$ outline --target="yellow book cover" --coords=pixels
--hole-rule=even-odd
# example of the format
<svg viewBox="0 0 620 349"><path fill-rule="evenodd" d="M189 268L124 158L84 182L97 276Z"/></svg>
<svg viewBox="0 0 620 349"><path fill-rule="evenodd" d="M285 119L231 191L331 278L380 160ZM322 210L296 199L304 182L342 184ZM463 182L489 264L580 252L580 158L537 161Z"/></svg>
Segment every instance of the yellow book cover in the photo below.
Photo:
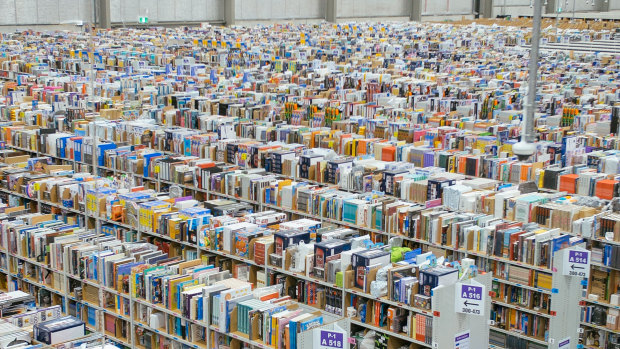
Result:
<svg viewBox="0 0 620 349"><path fill-rule="evenodd" d="M177 303L177 296L178 292L176 287L179 283L192 280L191 276L187 275L189 276L184 276L176 279L170 280L168 286L168 300L167 304L168 304L170 309L176 309L178 308Z"/></svg>
<svg viewBox="0 0 620 349"><path fill-rule="evenodd" d="M170 209L161 209L155 211L151 220L152 222L152 231L156 232L160 234L162 233L159 231L160 225L159 227L160 218L162 214L170 212Z"/></svg>
<svg viewBox="0 0 620 349"><path fill-rule="evenodd" d="M278 183L278 191L279 191L285 186L290 186L292 184L292 180L286 179L288 180L283 180L279 182Z"/></svg>
<svg viewBox="0 0 620 349"><path fill-rule="evenodd" d="M272 323L272 330L270 338L270 344L273 345L276 343L276 339L278 331L278 321L276 317L272 317L271 319Z"/></svg>
<svg viewBox="0 0 620 349"><path fill-rule="evenodd" d="M169 236L177 240L180 236L180 225L182 221L179 217L175 217L168 220L168 230Z"/></svg>
<svg viewBox="0 0 620 349"><path fill-rule="evenodd" d="M193 284L184 285L182 292L189 291L195 289L202 288L200 287L204 287L207 285L200 283L202 284L195 284L197 283ZM195 280L196 282L198 281L196 280Z"/></svg>

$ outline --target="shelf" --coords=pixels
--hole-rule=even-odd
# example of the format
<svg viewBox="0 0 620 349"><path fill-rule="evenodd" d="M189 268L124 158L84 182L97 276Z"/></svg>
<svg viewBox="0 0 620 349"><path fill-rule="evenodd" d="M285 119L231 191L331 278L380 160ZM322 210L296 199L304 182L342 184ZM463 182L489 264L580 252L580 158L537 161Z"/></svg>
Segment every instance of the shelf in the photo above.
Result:
<svg viewBox="0 0 620 349"><path fill-rule="evenodd" d="M548 318L552 318L553 316L549 314L545 313L539 312L535 310L524 307L516 306L499 300L493 299L492 298L491 303L494 304L498 305L521 311L540 316Z"/></svg>
<svg viewBox="0 0 620 349"><path fill-rule="evenodd" d="M536 343L542 345L548 346L550 344L543 340L526 335L520 332L514 331L505 330L495 326L490 326L490 330L500 332L509 335L528 340L528 341Z"/></svg>
<svg viewBox="0 0 620 349"><path fill-rule="evenodd" d="M607 266L603 264L598 262L593 262L592 260L591 265L593 265L602 268L607 269L616 270L620 271L620 268L613 267L611 266Z"/></svg>
<svg viewBox="0 0 620 349"><path fill-rule="evenodd" d="M132 345L128 342L126 340L117 338L112 335L107 331L105 331L104 336L105 338L110 340L118 344L120 344L127 347L132 347Z"/></svg>
<svg viewBox="0 0 620 349"><path fill-rule="evenodd" d="M344 227L389 237L396 237L412 242L457 253L512 265L547 273L553 273L550 269L504 258L487 254L480 251L472 251L454 246L443 245L438 243L377 229L345 222L337 219L324 217L314 214L291 209L238 196L209 190L130 172L104 166L94 166L100 170L123 174L158 184L175 185L193 192L206 194L208 199L212 197L225 198L254 205L259 210L271 209L286 213L310 218ZM343 299L348 294L353 294L414 312L433 317L431 310L425 310L381 297L377 298L369 294L354 290L349 290L329 282L300 273L269 265L260 265L248 258L237 256L228 252L211 250L197 244L149 231L144 231L140 228L131 226L125 223L113 221L100 216L93 216L74 208L66 207L59 203L53 203L35 198L31 198L24 194L12 192L6 189L0 189L0 191L65 211L90 217L102 223L110 224L136 231L144 236L150 236L173 242L192 249L229 258L261 268L274 271L300 279L343 291ZM206 322L185 318L180 312L147 302L102 285L92 280L82 280L83 283L118 296L129 298L132 307L136 304L141 304L200 326L220 332L213 326L207 326ZM192 347L204 349L204 345L184 341L175 336L150 327L143 323L133 320L128 316L119 314L113 310L96 307L104 312ZM405 335L392 332L388 330L360 322L352 319L351 323L427 347L432 345L423 343ZM512 305L498 300L492 300L493 304L518 310L552 319L551 315L526 308ZM493 278L497 282L551 295L551 291L497 278ZM543 340L527 336L522 333L493 328L496 331L523 338L535 343L547 345ZM251 341L241 333L223 333L231 337L258 347L271 348L264 344ZM337 188L337 185L302 179L300 181ZM51 156L51 157L69 162L92 166L92 164ZM41 154L36 151L17 147L12 148L45 156L51 155ZM590 239L603 243L620 244L616 242L610 242L595 238ZM74 275L63 273L67 278L79 278ZM291 178L286 176L274 174L274 178ZM55 270L41 263L36 262L43 268ZM82 303L95 307L96 306L84 301ZM76 300L73 296L67 295L69 299ZM346 189L338 188L340 190L354 192Z"/></svg>
<svg viewBox="0 0 620 349"><path fill-rule="evenodd" d="M166 308L162 306L150 303L148 301L138 298L131 298L134 302L160 311L168 314L174 316L178 317L188 322L205 327L206 327L206 323L195 319L191 319L184 316L179 312Z"/></svg>
<svg viewBox="0 0 620 349"><path fill-rule="evenodd" d="M196 349L205 349L205 347L199 345L188 341L181 338L175 335L170 334L164 331L152 328L149 326L143 323L136 321L135 320L134 324L145 329L150 331L168 338L177 342Z"/></svg>
<svg viewBox="0 0 620 349"><path fill-rule="evenodd" d="M128 322L131 322L131 318L127 315L121 314L116 311L117 310L113 310L106 308L101 308L100 306L100 310L104 313L109 314Z"/></svg>
<svg viewBox="0 0 620 349"><path fill-rule="evenodd" d="M592 300L588 298L584 298L583 301L589 303L598 305L603 306L609 308L620 310L620 305L613 305L609 303L605 302L598 301Z"/></svg>
<svg viewBox="0 0 620 349"><path fill-rule="evenodd" d="M603 326L596 325L591 323L583 322L581 322L581 325L600 330L611 333L616 334L620 334L620 330L615 330L609 329Z"/></svg>
<svg viewBox="0 0 620 349"><path fill-rule="evenodd" d="M419 341L413 338L407 336L403 334L396 333L383 328L368 324L362 322L351 318L350 320L351 324L357 325L374 331L383 333L396 338L400 339L426 347L430 348L433 346L424 342Z"/></svg>
<svg viewBox="0 0 620 349"><path fill-rule="evenodd" d="M248 335L238 332L239 331L233 332L225 332L220 330L217 326L213 325L209 325L209 329L211 330L238 340L249 345L264 349L273 349L274 347L265 344L261 341L251 340L249 339Z"/></svg>
<svg viewBox="0 0 620 349"><path fill-rule="evenodd" d="M357 290L351 289L346 289L347 293L355 294L368 299L374 300L411 311L429 316L433 316L432 311L418 308L402 303L390 300L386 298L382 297L378 298L366 293Z"/></svg>
<svg viewBox="0 0 620 349"><path fill-rule="evenodd" d="M546 294L551 294L553 293L549 290L540 288L536 288L531 286L529 286L499 278L494 278L491 280L496 281L505 284L520 287L529 290L539 292Z"/></svg>
<svg viewBox="0 0 620 349"><path fill-rule="evenodd" d="M126 171L118 170L103 166L97 166L110 171L120 172L147 180L173 185L177 185L186 189L207 194L240 201L263 207L272 209L287 213L292 213L319 220L323 222L329 222L341 226L360 230L377 234L381 234L390 237L399 237L405 240L443 249L475 256L543 272L551 273L553 271L545 267L531 265L523 262L511 260L507 258L489 255L480 252L463 249L458 249L453 246L447 246L420 239L414 238L399 234L391 234L381 230L358 225L344 222L336 219L327 218L309 213L282 207L276 205L265 203L236 196L185 185L165 180L152 178ZM190 247L195 248L192 244L151 232L142 232L150 235L157 236L161 238L183 244ZM297 178L300 181L320 185L334 186L334 184L324 183L316 181ZM72 160L58 157L47 154L39 154L67 161L76 162ZM278 174L274 174L275 177L294 179L293 177ZM32 152L36 151L19 148L20 150ZM130 227L130 229L138 230L138 228ZM82 164L91 165L81 162L77 162ZM51 204L57 207L61 205ZM116 224L112 222L105 220L109 223ZM174 154L171 151L166 153ZM338 188L345 191L349 190ZM414 204L420 203L410 202ZM5 192L10 192L4 189Z"/></svg>

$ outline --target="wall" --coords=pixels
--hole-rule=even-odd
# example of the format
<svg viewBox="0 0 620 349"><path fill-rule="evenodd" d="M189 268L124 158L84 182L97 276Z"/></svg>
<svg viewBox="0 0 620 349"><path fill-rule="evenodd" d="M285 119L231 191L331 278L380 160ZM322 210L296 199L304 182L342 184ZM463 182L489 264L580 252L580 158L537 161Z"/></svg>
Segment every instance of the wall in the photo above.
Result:
<svg viewBox="0 0 620 349"><path fill-rule="evenodd" d="M224 0L110 0L110 15L112 24L121 24L132 25L137 23L139 17L147 16L151 25L171 23L211 21L224 21ZM0 0L0 26L13 25L33 26L38 25L56 25L69 20L90 20L91 6L97 0ZM263 23L276 21L317 22L325 20L326 0L236 0L235 9L237 24ZM411 9L411 0L337 0L338 21L369 20L408 20ZM460 15L472 12L472 0L421 0L423 16L431 16Z"/></svg>
<svg viewBox="0 0 620 349"><path fill-rule="evenodd" d="M469 0L419 0L422 1L422 15L425 16L461 15L470 14L473 12L473 1Z"/></svg>
<svg viewBox="0 0 620 349"><path fill-rule="evenodd" d="M110 0L110 16L113 24L136 24L139 16L147 16L150 24L157 24L210 21L217 22L223 21L225 0ZM78 20L91 21L92 5L96 0L0 0L0 30L10 30L17 27L28 28L50 25L50 29L55 29L68 22ZM242 24L264 23L276 21L319 22L325 19L326 5L327 0L236 0L235 10L237 23ZM338 21L371 20L408 20L413 0L336 0ZM459 19L463 16L471 17L474 0L421 0L422 20L436 20ZM493 0L492 16L503 15L532 15L530 0ZM605 10L607 6L612 10L620 10L620 0L608 0L608 5L602 0L595 0L595 7L582 0L576 0L576 11L596 11ZM557 4L563 4L562 13L572 13L573 0L556 0Z"/></svg>
<svg viewBox="0 0 620 349"><path fill-rule="evenodd" d="M533 8L530 7L530 0L494 0L493 3L493 8L492 17L507 15L513 16L526 15L530 16L533 15Z"/></svg>
<svg viewBox="0 0 620 349"><path fill-rule="evenodd" d="M381 1L367 0L337 0L337 15L340 20L345 20L349 19L362 18L368 20L393 17L409 17L411 6L410 0L385 0Z"/></svg>
<svg viewBox="0 0 620 349"><path fill-rule="evenodd" d="M110 0L110 14L112 23L120 23L133 24L137 23L139 17L146 16L149 20L149 24L153 24L169 22L186 22L221 21L224 17L224 0L117 0Z"/></svg>
<svg viewBox="0 0 620 349"><path fill-rule="evenodd" d="M64 22L80 20L85 21L91 20L93 11L91 7L92 0L0 0L0 25L25 25L29 26L42 25L58 25Z"/></svg>
<svg viewBox="0 0 620 349"><path fill-rule="evenodd" d="M533 16L533 9L530 5L530 0L495 0L493 6L493 16L502 15L504 14L513 16L524 15ZM587 4L585 0L555 0L556 8L548 14L555 14L558 9L561 8L561 13L565 15L570 15L573 11L573 3L576 11L577 12L605 11L605 7L604 0L594 0L594 6L591 5L593 0L589 0ZM620 0L608 0L610 10L614 5L620 10ZM543 9L543 15L545 12Z"/></svg>
<svg viewBox="0 0 620 349"><path fill-rule="evenodd" d="M257 22L286 21L290 20L294 21L313 20L319 21L325 18L325 0L236 0L235 7L236 20L240 25L244 22Z"/></svg>

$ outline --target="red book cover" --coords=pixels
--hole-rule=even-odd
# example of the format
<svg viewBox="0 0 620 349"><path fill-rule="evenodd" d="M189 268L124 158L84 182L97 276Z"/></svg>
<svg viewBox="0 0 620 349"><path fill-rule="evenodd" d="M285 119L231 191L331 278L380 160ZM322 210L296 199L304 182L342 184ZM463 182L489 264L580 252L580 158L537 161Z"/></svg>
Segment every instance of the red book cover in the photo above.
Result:
<svg viewBox="0 0 620 349"><path fill-rule="evenodd" d="M525 231L521 231L521 232L511 234L509 242L509 249L510 247L509 256L510 260L516 260L515 256L516 257L514 249L515 244L519 241L519 236L525 233Z"/></svg>

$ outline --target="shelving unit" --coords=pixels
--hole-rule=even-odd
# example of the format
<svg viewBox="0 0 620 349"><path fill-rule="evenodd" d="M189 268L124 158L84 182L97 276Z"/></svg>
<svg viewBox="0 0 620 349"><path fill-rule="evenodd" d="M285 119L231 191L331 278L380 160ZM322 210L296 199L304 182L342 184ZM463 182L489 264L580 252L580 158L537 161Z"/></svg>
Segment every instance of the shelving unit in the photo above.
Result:
<svg viewBox="0 0 620 349"><path fill-rule="evenodd" d="M175 185L194 193L203 193L206 198L217 197L235 200L253 205L260 211L269 209L287 213L292 216L294 215L316 219L322 222L359 230L383 236L387 238L396 237L421 245L444 249L465 256L484 259L530 269L534 271L552 273L548 268L535 266L501 257L488 255L463 249L456 249L446 246L398 234L390 234L382 230L346 223L301 211L281 207L265 203L260 200L253 200L211 190L184 185L156 178L152 178L130 172L118 170L104 166L98 166L98 171L105 171L117 174L123 174L152 184L158 189L163 185ZM137 230L139 234L163 239L197 251L199 256L210 254L232 259L267 270L272 270L302 280L313 282L323 286L338 290L342 292L342 304L346 304L345 300L348 295L357 295L406 309L410 311L432 316L430 312L386 299L377 299L367 294L353 290L348 290L341 286L299 273L269 265L258 265L252 260L221 251L209 249L153 232ZM131 327L138 326L175 340L179 337L169 336L156 329L152 329L142 323L134 321L134 316L125 316L105 309L98 305L85 303L86 306L90 306L98 310L102 319L105 313L133 323ZM429 345L406 336L354 320L350 320L352 324L386 333L422 346ZM518 287L531 291L549 295L553 292L542 288L525 285L496 277L491 280L506 285ZM551 319L552 315L530 309L517 306L498 300L494 300L490 303L496 305L521 311ZM129 225L99 217L87 215L87 220L94 221L91 225L111 224L131 230L137 229ZM39 199L36 210L40 210L42 204L59 209L63 212L82 214L78 209ZM533 344L544 345L545 341L532 337L492 326L492 330L525 339ZM74 164L89 165L82 162L39 153L35 151L18 147L13 147L14 149L54 158L58 161L64 161ZM30 201L34 199L22 194L0 189L0 191ZM156 307L161 311L165 312L172 316L179 315L162 307ZM123 295L113 290L99 288L104 292L109 292L122 297ZM133 344L135 339L125 341L121 338L119 342ZM191 347L200 348L194 343L183 343ZM206 325L207 336L211 329ZM326 184L313 181L308 181L321 185ZM130 298L130 302L141 302ZM276 175L281 178L287 178L286 176ZM90 283L84 279L85 285ZM97 284L90 285L98 288Z"/></svg>
<svg viewBox="0 0 620 349"><path fill-rule="evenodd" d="M573 309L560 309L559 307L568 302L571 304L593 305L603 307L610 310L620 310L620 305L611 305L607 296L591 297L582 288L587 285L575 283L575 280L563 279L563 276L557 276L558 262L554 262L555 268L546 267L545 263L527 263L520 257L508 257L510 254L495 254L493 252L485 252L490 250L476 247L474 250L466 244L464 248L461 240L460 245L455 242L442 242L441 237L408 232L410 235L403 235L407 230L388 229L384 221L382 228L376 228L378 225L365 226L344 221L334 218L334 215L317 214L320 210L311 208L303 210L273 204L261 195L240 197L235 190L229 190L223 185L220 191L207 185L204 189L195 186L162 179L161 174L149 178L140 170L140 173L120 169L108 164L115 164L109 161L102 166L97 162L96 156L93 156L93 162L77 161L73 159L56 155L44 154L41 150L40 144L31 144L36 147L33 149L7 144L7 147L33 156L48 156L53 158L55 163L63 163L71 165L76 169L79 168L87 169L87 173L103 176L112 174L116 176L127 176L133 184L144 184L146 187L154 189L157 192L166 192L166 187L178 189L182 194L204 201L212 199L229 199L234 201L249 204L254 212L263 212L269 210L285 213L288 219L310 218L318 221L325 225L344 227L359 231L361 234L369 234L374 242L385 243L393 239L403 240L406 246L431 251L446 257L449 261L473 258L479 269L487 272L476 277L475 281L485 285L488 295L484 294L486 314L474 317L473 315L454 314L454 287L444 287L437 290L433 295L433 306L426 309L390 299L384 295L378 297L360 290L347 287L346 282L330 282L313 276L310 274L291 271L284 267L257 263L252 257L241 257L234 253L204 247L201 240L198 244L140 228L140 224L132 224L109 219L97 212L88 211L83 203L57 201L51 202L37 195L29 196L25 192L14 192L10 190L0 189L0 195L6 195L20 199L31 212L52 212L78 217L78 221L88 229L94 230L101 237L104 226L108 227L110 225L125 230L118 235L122 234L128 240L136 238L139 240L149 239L149 241L164 241L185 257L191 256L202 260L221 259L232 260L232 263L243 263L251 266L251 272L265 271L266 273L277 273L285 276L287 282L298 283L303 282L313 283L340 295L340 307L336 312L340 314L346 314L349 303L352 303L352 299L360 299L404 311L408 314L421 315L432 319L434 328L441 328L441 331L434 331L431 339L419 340L414 334L402 332L396 333L387 326L378 326L368 321L365 322L360 321L359 314L343 323L340 317L324 312L326 317L338 322L338 324L330 324L326 328L334 328L337 325L350 333L352 328L363 331L375 331L394 338L394 343L390 343L394 347L394 343L409 345L413 349L419 347L452 348L455 336L469 330L477 335L471 338L471 345L474 348L484 348L490 340L492 343L490 347L511 349L517 346L510 342L514 338L522 341L518 343L524 345L527 349L552 348L560 341L569 337L572 345L576 345L578 331L573 327L581 325L582 329L593 329L619 335L619 331L608 329L605 326L579 321L575 322L575 313L572 312ZM263 349L271 349L273 347L252 340L242 333L221 331L218 326L215 326L208 321L200 321L186 317L177 311L158 304L151 304L148 300L136 297L133 294L113 289L96 280L85 279L63 270L58 270L40 261L36 261L8 250L6 246L0 246L0 261L4 260L4 268L0 268L0 289L8 289L16 286L15 280L19 285L34 292L38 289L48 290L53 295L55 303L61 304L66 312L75 312L92 324L91 329L94 331L100 331L106 339L128 347L142 348L139 331L147 331L167 340L175 341L193 349L212 349L214 343L211 343L211 335L217 333L235 340L235 344L243 343ZM510 136L505 137L515 141L518 136L517 121L519 111L517 109L523 106L523 99L516 85L510 86L505 92L501 86L501 94L495 95L497 91L487 94L482 92L489 85L481 86L480 91L475 91L475 94L469 94L471 91L459 90L457 97L455 92L444 91L443 87L433 91L432 83L424 86L410 81L405 81L404 84L396 87L397 90L394 94L393 86L382 85L384 67L374 71L375 63L386 63L393 66L393 57L397 57L396 50L392 52L393 56L384 58L391 60L389 62L375 62L372 56L379 54L378 48L369 48L369 56L364 52L362 55L374 61L368 62L373 67L367 70L378 77L379 83L367 81L370 83L367 86L366 73L363 82L357 81L359 88L355 86L355 77L351 76L352 82L347 82L348 87L339 86L339 82L335 79L331 81L329 76L321 86L310 83L308 87L316 88L316 91L305 91L312 97L308 98L306 96L296 95L297 92L287 91L282 95L269 92L271 100L261 98L254 106L259 106L259 103L267 103L266 105L279 105L284 110L277 109L274 115L280 112L280 118L293 126L292 115L288 115L283 102L288 100L290 96L295 97L290 99L300 103L298 106L312 104L311 98L318 97L319 91L332 89L337 91L337 97L327 95L319 98L340 103L346 101L346 103L351 102L351 98L342 98L349 88L360 94L351 97L355 103L345 107L353 110L347 117L357 116L359 114L363 118L371 118L374 112L367 111L381 104L378 100L374 104L372 94L386 91L407 101L402 105L407 107L402 109L399 104L398 108L393 108L394 106L388 106L388 112L393 113L385 122L396 121L395 126L389 126L382 134L375 135L375 125L369 121L367 130L354 129L353 125L342 125L348 127L346 133L364 135L364 136L380 138L383 144L384 139L389 142L394 142L394 139L404 142L397 134L401 130L398 124L401 120L407 120L405 132L416 132L410 125L426 123L426 124L435 124L454 128L455 133L467 134L470 126L472 129L476 126L467 116L461 117L464 120L435 118L438 114L455 115L457 106L442 106L443 111L433 110L432 119L428 109L423 114L416 111L415 103L408 102L413 96L428 95L429 98L437 97L440 100L443 98L440 93L446 94L443 97L454 99L468 99L467 105L474 101L480 102L475 105L475 111L467 112L467 114L477 121L484 121L484 131L492 124L491 119L497 117L496 112L514 111L514 115L502 115L510 119L509 123L504 123L513 125L508 127ZM121 74L109 74L114 76L107 76L110 82L120 80L120 90L114 88L105 88L102 77L103 75L98 73L98 81L93 82L95 90L89 91L88 101L86 99L80 101L79 107L83 111L98 110L94 104L101 102L101 106L120 108L120 104L115 105L114 102L124 101L123 111L128 111L132 113L142 109L146 116L158 122L162 120L162 115L159 112L140 108L148 103L150 106L165 105L181 109L180 104L172 103L172 98L164 103L163 97L167 99L173 93L186 92L195 88L199 90L198 96L204 96L207 82L212 85L217 82L203 75L199 78L192 76L187 71L180 72L189 67L175 62L175 59L184 59L183 55L191 56L189 60L207 64L208 67L220 66L223 67L227 64L226 59L220 55L225 49L224 39L219 40L208 40L208 43L201 38L200 45L194 43L194 46L210 47L204 51L202 48L193 50L189 47L175 48L163 55L148 54L149 49L142 48L145 54L141 56L136 55L141 51L137 50L130 52L124 51L101 51L98 57L101 61L95 64L98 68L109 69L116 72L121 72ZM413 42L405 49L402 45L400 49L412 55L417 55L415 51L424 51L424 57L417 57L406 65L413 64L404 70L409 70L409 78L420 79L421 81L433 81L431 78L437 77L424 74L424 77L415 73L413 78L411 73L417 67L416 72L442 68L437 59L432 62L429 60L431 52L438 57L448 51L448 47L444 47L440 41L433 43L433 48L429 48L428 37L424 38L422 35L419 39L416 34L415 40L407 40ZM86 81L86 71L94 66L83 55L87 53L86 50L73 48L60 54L56 58L51 55L47 57L51 71L65 74L77 74ZM166 319L175 318L191 326L197 326L204 336L196 342L185 339L190 337L181 336L164 326L162 328L154 328L149 326L149 322L142 316L142 310L145 309L163 313ZM452 138L444 140L466 143L465 150L462 149L462 143L459 146L442 147L436 146L435 131L429 131L429 149L432 148L435 154L440 150L469 151L471 149L471 155L494 152L496 154L510 154L512 152L501 148L504 145L509 145L513 143L505 143L503 138L499 137L491 143L471 145L465 138L462 140ZM118 76L124 73L125 67L131 67L132 63L146 63L147 66L153 64L150 68L159 70L157 74L165 74L165 79L174 80L173 85L154 86L150 83L144 84L128 74L129 80ZM273 174L273 179L289 179L313 184L325 189L325 187L337 188L346 193L362 194L361 190L353 190L349 188L359 188L349 183L347 188L339 188L341 183L330 183L280 174ZM506 311L525 315L521 324L488 322L490 312ZM129 329L125 335L117 337L111 332L104 331L106 320L111 319L126 324ZM97 144L107 141L99 137L98 126L90 125L90 127L80 128L79 135L88 137L89 134L93 144L88 143L88 145L97 148ZM515 34L515 37L505 37L502 33L495 37L496 34L489 35L489 38L477 38L491 42L496 39L501 46L510 44L515 45L517 40L527 41L523 38L524 33ZM589 236L584 238L588 243L589 247L596 246L596 247L613 246L620 246L620 241L608 240L600 236ZM516 82L520 79L501 75L495 67L478 75L485 85L489 78L498 80L514 80ZM474 42L471 37L457 45L466 55L480 53L480 42ZM13 81L21 81L22 77L27 77L32 82L38 82L36 76L25 76L26 74L0 69L0 78ZM536 321L532 319L542 319L549 329L544 328L536 336L527 334L533 331L524 330L521 325L528 322L530 327ZM601 262L591 262L592 269L605 270L610 275L618 274L620 267L617 266L607 266ZM554 137L564 136L569 128L562 128L551 133L540 134L540 140L554 140L555 143L559 143ZM414 202L413 200L401 200L401 198L392 195L383 195L387 198L428 207L437 204L437 200ZM240 102L238 99L243 89L233 93L231 89L221 95L225 96L227 104ZM353 35L357 37L361 34L356 30L354 31L339 25L337 35L342 37ZM296 52L286 52L288 54L270 57L274 65L281 64L286 60L281 57L295 57L295 59L299 57L295 57ZM119 302L124 302L130 306L127 309L130 310L121 312L115 306L111 306L112 302L108 302L107 299L114 298ZM515 98L511 108L495 107L493 103L503 103L501 99L510 95L510 98ZM326 68L330 70L333 67L315 65L320 59L303 60L308 64L307 67L313 70ZM263 58L251 52L252 57L246 57L248 60L246 63L258 63L262 70L263 66ZM230 73L236 74L240 72L233 68L233 71L220 71L215 79L219 80L222 75L228 80ZM550 287L539 281L538 276L549 276L553 281ZM187 126L188 122L166 121L165 126ZM512 271L523 271L529 273L529 279L516 277ZM53 283L38 275L48 272L55 276L51 280L60 280ZM552 189L540 188L540 192L560 195L562 192ZM504 345L498 346L493 335L504 336ZM154 88L150 95L138 93L142 87ZM126 140L131 137L131 144L142 143L142 140L133 137L122 136L121 139ZM183 84L191 80L197 83L188 90L183 88ZM534 167L529 168L531 170L526 176L529 181L537 177L530 175L536 171ZM203 108L222 107L211 104L211 101L200 106ZM351 150L347 155L353 155L358 161L366 158L353 153ZM446 207L453 207L448 201L445 206L436 206L436 210L446 209ZM15 144L35 143L31 138L25 142L14 140ZM150 102L145 102L142 106L138 106L138 97L144 101L150 97ZM177 68L181 68L177 74L171 73L171 68L176 64ZM229 112L219 113L219 115L241 115L241 112L238 113ZM525 294L525 300L520 298L520 295L513 297L511 292ZM236 52L228 52L235 60L244 55L236 55ZM259 122L268 123L278 116L270 117ZM179 155L170 151L161 151L161 153L166 155ZM398 109L411 110L411 115L404 112L401 115ZM480 112L480 119L478 119L478 107L484 108L484 115ZM82 290L83 298L76 295L79 292L75 292L78 287ZM497 182L507 182L512 180L511 174L509 174L510 180L504 178ZM327 43L319 41L321 52ZM261 86L261 93L270 90L266 86ZM131 97L125 91L133 89L135 92ZM314 147L320 147L316 145L315 135L311 135ZM453 169L453 172L471 173L469 171ZM363 105L355 105L358 102L373 104L365 107ZM331 127L334 119L322 125ZM303 120L314 126L312 118ZM561 232L573 236L582 235L570 232ZM283 68L271 68L281 74ZM216 99L216 93L204 98ZM259 92L258 88L249 89L251 93ZM232 30L225 33L232 37L235 35ZM347 154L344 151L335 152L340 156ZM84 120L97 117L92 113ZM239 118L239 128L244 126L240 124L246 121ZM74 91L78 90L78 84L71 86ZM471 121L473 123L467 127L461 125ZM405 73L398 77L408 80ZM464 157L458 160L454 157L451 159L457 161L465 161ZM563 293L566 290L575 293L569 295ZM523 175L518 176L517 183L524 180L521 178ZM166 47L168 44L165 39L161 46ZM42 121L47 125L43 127L55 127L47 124L47 120ZM552 102L560 106L564 101ZM422 166L416 163L415 167L422 167L428 164L423 163ZM118 92L121 95L120 99L114 98ZM318 310L310 305L307 310ZM399 74L390 74L390 80ZM93 101L93 95L102 100ZM215 130L215 126L209 126L209 131ZM566 330L560 330L560 326L566 325ZM592 280L588 280L588 289L592 284ZM498 213L502 219L511 220ZM247 120L254 122L254 115ZM464 178L475 178L472 175L464 176ZM559 319L567 318L568 324ZM108 34L100 33L103 39ZM397 153L394 154L394 159L385 162L396 160ZM310 341L309 338L304 338L304 343ZM34 101L45 101L45 97ZM241 138L248 136L249 133L244 133ZM156 145L163 148L170 149L160 144ZM418 143L405 140L404 143ZM532 299L543 300L535 303ZM416 45L425 43L426 45L421 47ZM242 131L232 130L242 135ZM486 147L496 147L489 151ZM427 93L421 90L428 87ZM195 101L190 97L186 102L191 100L192 103ZM487 176L500 179L500 176ZM436 33L438 39L443 35ZM395 69L395 72L402 71L400 68ZM529 216L526 219L528 222L532 219ZM154 29L152 31L159 34L160 32ZM155 173L160 173L160 166ZM381 30L386 30L387 27L381 27ZM208 35L199 34L204 38ZM579 104L572 101L569 104ZM150 144L153 144L153 139L150 139ZM86 150L81 153L86 156ZM545 228L551 228L549 225L545 225ZM256 79L263 79L262 75ZM104 114L101 108L101 117ZM560 116L560 113L551 116ZM395 142L394 151L397 151ZM610 292L601 292L606 295ZM162 87L165 92L158 89ZM544 160L536 159L542 163ZM579 320L579 313L577 313L577 319ZM296 84L291 80L291 85ZM201 88L200 83L205 83ZM86 91L85 85L81 86ZM478 166L478 169L483 168L483 166ZM476 213L481 213L477 208ZM297 36L293 40L297 42ZM245 39L239 39L239 41L245 41ZM82 92L82 98L86 92ZM437 96L431 96L437 92ZM71 107L77 107L77 103ZM217 112L209 112L216 115ZM374 142L368 144L374 146ZM333 148L330 144L327 148ZM119 159L125 159L119 155ZM476 159L482 161L482 157ZM448 172L448 164L445 167ZM181 97L186 98L189 94ZM25 136L27 133L19 134ZM358 55L351 55L350 58ZM474 77L477 74L471 73ZM413 159L406 160L413 162ZM437 233L437 230L430 233ZM485 335L478 335L483 332ZM326 56L318 57L322 59ZM521 55L519 59L524 59ZM459 61L454 57L454 61ZM137 110L127 110L127 109L137 109ZM304 143L305 138L300 143ZM479 147L474 151L474 147ZM414 155L424 155L422 153ZM493 190L498 190L497 186ZM72 56L68 59L67 55ZM542 124L547 125L545 121ZM477 165L481 165L482 163L477 163ZM556 188L562 188L559 185ZM354 218L353 221L358 223ZM426 98L422 102L426 102ZM489 328L491 333L489 333Z"/></svg>
<svg viewBox="0 0 620 349"><path fill-rule="evenodd" d="M205 346L199 345L185 341L176 336L168 334L158 329L151 328L144 323L136 320L134 306L131 306L132 314L125 315L103 307L101 303L97 304L84 300L80 301L83 305L96 309L102 319L106 314L130 323L132 328L137 326L161 335L197 349L209 347L210 336L208 331L219 331L216 327L203 322L186 318L173 311L160 306L150 304L144 300L138 299L85 278L81 284L99 289L100 299L104 299L103 293L110 293L116 296L129 299L130 304L140 304L165 313L171 316L179 317L186 321L205 327L207 342ZM142 230L141 234L160 238L183 245L189 248L197 249L200 253L213 254L277 272L302 280L313 282L342 292L342 304L345 304L345 299L349 294L376 300L397 307L401 307L413 312L432 317L433 312L389 300L385 298L375 298L368 294L358 291L352 290L309 276L270 265L258 265L253 260L241 257L222 251L215 251L163 235ZM356 320L350 320L351 324L368 329L377 330L408 342L431 348L433 346L417 340L408 336L395 333L386 329L363 323ZM47 205L69 213L82 214L79 210L69 207L65 207L58 203L50 202L39 198L37 209L40 210L41 205ZM111 340L124 345L137 346L134 330L130 339L117 338L105 331L104 335ZM113 224L129 229L135 229L134 227L100 217L87 215L87 219L96 220L98 224ZM230 337L238 339L259 347L266 347L260 343L253 343L242 334L231 333ZM261 204L260 202L246 199L244 201L261 207L282 210L279 206ZM25 200L36 200L26 195L9 191L1 188L0 192L4 192L10 195L15 195ZM240 199L231 195L202 190L205 194L215 196L236 199ZM288 210L293 213L323 220L321 217L294 210ZM60 272L67 280L76 278L76 276L52 269L54 272ZM23 257L8 253L12 257L18 258L28 263L33 261ZM65 299L77 301L71 294L64 294ZM38 267L51 269L45 265L37 262ZM108 168L100 167L100 169L106 170ZM334 223L339 222L332 219ZM379 233L383 231L374 230ZM315 308L307 307L314 310Z"/></svg>

